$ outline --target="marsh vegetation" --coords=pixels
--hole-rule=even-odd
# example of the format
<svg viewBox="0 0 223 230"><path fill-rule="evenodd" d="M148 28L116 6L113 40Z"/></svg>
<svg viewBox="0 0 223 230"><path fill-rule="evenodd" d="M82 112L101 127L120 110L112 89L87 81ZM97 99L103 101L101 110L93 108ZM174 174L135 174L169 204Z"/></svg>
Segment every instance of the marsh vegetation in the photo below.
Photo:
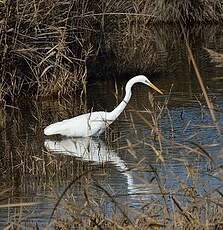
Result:
<svg viewBox="0 0 223 230"><path fill-rule="evenodd" d="M117 40L103 39L104 35L113 37L114 32L118 31L122 34L128 34L124 38L128 44L122 43L130 48L131 42L139 45L143 35L151 37L150 41L146 46L147 50L153 52L145 53L147 61L153 64L157 62L155 52L155 50L163 47L154 47L154 39L160 34L154 34L152 30L145 34L143 32L153 25L157 25L161 23L168 23L177 24L182 23L189 28L194 24L199 23L222 23L223 5L221 0L211 0L187 1L183 0L165 1L140 1L136 0L132 1L91 1L86 0L82 1L45 1L41 0L28 2L23 0L13 1L0 1L0 11L1 15L0 22L0 64L1 80L0 84L1 94L1 100L8 98L12 99L18 95L27 94L41 96L67 94L71 92L76 92L85 85L85 81L90 78L87 62L94 62L94 57L99 53L103 52L102 46L107 45L109 40L112 43ZM123 58L134 55L138 50L131 50ZM129 38L129 32L133 35L134 39ZM128 59L121 62L126 63Z"/></svg>
<svg viewBox="0 0 223 230"><path fill-rule="evenodd" d="M201 0L195 1L157 1L114 1L31 1L0 1L0 30L1 73L0 92L1 103L0 115L0 228L13 229L42 229L46 228L65 229L221 229L223 221L222 182L223 149L222 141L223 108L222 67L223 63L222 18L222 1ZM155 84L165 92L164 96L155 95L142 86L136 86L130 103L118 121L114 123L101 139L65 139L61 137L46 139L43 135L43 128L54 122L94 110L111 110L120 102L124 94L124 87L127 80L138 73L147 75ZM202 82L206 90L202 90Z"/></svg>

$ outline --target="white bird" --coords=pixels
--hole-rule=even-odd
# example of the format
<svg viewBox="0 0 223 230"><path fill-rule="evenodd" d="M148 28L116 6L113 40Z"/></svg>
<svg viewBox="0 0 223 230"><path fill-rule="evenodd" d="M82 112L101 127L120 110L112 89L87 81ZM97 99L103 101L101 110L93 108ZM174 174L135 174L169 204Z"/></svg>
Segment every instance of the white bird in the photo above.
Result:
<svg viewBox="0 0 223 230"><path fill-rule="evenodd" d="M101 135L110 124L116 120L123 110L124 110L130 99L132 94L131 90L132 86L136 83L142 83L147 85L157 91L161 94L163 94L158 88L149 81L146 77L142 75L138 75L129 80L126 85L125 89L126 93L124 98L122 101L113 111L109 112L101 111L84 114L78 116L73 118L64 120L60 122L55 123L48 126L44 129L44 135L52 135L59 134L64 136L73 137L82 137L97 136Z"/></svg>

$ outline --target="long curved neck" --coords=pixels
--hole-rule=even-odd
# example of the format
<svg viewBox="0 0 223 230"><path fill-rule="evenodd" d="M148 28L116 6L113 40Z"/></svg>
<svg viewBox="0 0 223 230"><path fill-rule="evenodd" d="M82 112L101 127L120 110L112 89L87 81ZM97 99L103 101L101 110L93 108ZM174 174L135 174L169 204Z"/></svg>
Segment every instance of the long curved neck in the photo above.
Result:
<svg viewBox="0 0 223 230"><path fill-rule="evenodd" d="M124 110L130 99L132 94L131 90L132 86L135 82L134 82L130 80L126 85L125 90L126 93L124 98L120 104L112 111L110 112L111 120L115 120L122 112Z"/></svg>

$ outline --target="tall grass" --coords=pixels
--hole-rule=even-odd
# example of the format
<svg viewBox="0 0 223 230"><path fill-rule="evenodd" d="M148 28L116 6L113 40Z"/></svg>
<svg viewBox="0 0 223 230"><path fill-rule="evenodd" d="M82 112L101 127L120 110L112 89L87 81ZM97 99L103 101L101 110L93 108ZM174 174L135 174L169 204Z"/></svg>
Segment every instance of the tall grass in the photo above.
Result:
<svg viewBox="0 0 223 230"><path fill-rule="evenodd" d="M138 173L150 175L152 179L138 176L143 186L141 190L133 190L128 194L118 192L111 187L107 185L107 177L113 173L106 163L98 165L76 160L73 156L58 155L39 146L43 145L42 127L47 123L46 119L51 112L50 107L58 107L57 112L52 115L57 120L77 113L87 108L70 99L39 103L25 103L15 108L11 108L7 120L7 126L1 133L2 142L1 148L2 152L0 166L1 178L0 209L8 209L9 222L6 226L11 228L22 227L27 223L31 225L28 213L33 213L37 204L39 191L51 191L46 195L53 207L47 204L47 210L51 210L52 217L44 215L50 223L44 223L44 227L60 229L160 229L213 229L221 229L223 220L222 211L222 188L213 188L205 183L201 189L200 175L207 173L211 178L215 178L222 184L221 166L211 156L211 151L207 151L205 145L186 143L177 143L174 138L169 137L162 129L162 119L164 114L169 117L170 128L174 119L168 109L170 95L158 104L157 99L149 95L149 104L144 111L136 111L131 107L131 113L137 116L127 115L132 118L127 132L135 132L134 143L132 143L124 137L111 137L108 144L110 149L120 151L122 157L135 157L135 163L128 165L127 171L121 173ZM166 143L173 149L177 149L179 156L174 160L181 163L186 175L184 179L170 170L167 158L171 151L165 147ZM32 106L32 114L27 128L26 116L17 108L23 105ZM152 150L156 164L151 164L141 153L146 147ZM134 131L132 127L136 127L135 119L141 121L148 132L142 137L139 130ZM207 170L195 164L202 159L207 163ZM175 182L174 186L168 187L165 182L171 176ZM133 207L132 202L135 198L141 201L139 208ZM166 168L169 173L162 175L160 168ZM28 130L32 135L24 135L24 129ZM91 150L87 149L85 154L91 154ZM35 193L35 199L28 196ZM171 129L173 136L176 135L174 129ZM142 150L136 146L143 145ZM100 145L97 153L100 155ZM195 162L189 160L195 158ZM215 141L216 145L221 144ZM124 142L119 142L121 138ZM109 214L105 211L109 210Z"/></svg>
<svg viewBox="0 0 223 230"><path fill-rule="evenodd" d="M166 38L163 33L164 40L160 47L150 41L161 39L153 30L147 33L146 24L150 22L174 22L181 19L186 23L193 22L222 21L222 1L199 1L195 3L191 1L137 1L133 4L129 1L92 2L88 1L33 1L27 2L21 1L1 1L0 5L3 18L0 22L1 30L0 43L1 51L0 64L1 77L0 88L0 99L9 97L12 99L23 94L33 94L45 96L55 94L59 95L68 94L82 86L88 76L86 63L88 58L97 48L90 32L98 30L107 30L117 17L125 18L122 25L127 25L123 37L119 37L113 41L122 40L124 47L135 47L123 55L122 50L118 50L122 72L127 68L141 69L153 66L159 61L155 53L165 47ZM175 174L178 187L172 191L167 189L163 184L158 168L150 166L142 160L128 169L143 172L150 171L153 175L152 181L158 189L158 193L154 194L157 199L150 201L145 201L141 209L136 211L130 204L123 204L117 199L118 195L102 186L93 174L85 172L96 170L93 165L77 162L72 157L56 156L42 148L38 149L43 143L42 128L46 122L44 114L49 111L39 110L37 104L33 103L29 106L37 106L33 111L31 123L28 128L22 118L24 114L12 110L20 110L16 106L9 109L7 120L5 110L1 110L1 125L2 150L0 166L1 171L1 183L16 185L21 184L20 192L25 191L30 187L35 191L40 185L52 187L53 179L74 178L64 192L53 198L59 205L54 208L52 224L59 229L82 228L108 229L167 228L196 229L222 228L222 193L220 189L206 191L202 195L196 183L199 173L198 169L183 158L188 178L192 181L192 185L188 185L185 181L181 181ZM135 111L151 132L152 138L146 140L143 144L153 150L157 161L165 166L165 156L168 154L163 146L164 135L160 129L160 119L163 111L168 112L167 102L163 105L155 106L151 97L151 106L142 114ZM222 182L222 177L220 173L221 167L214 165L210 154L201 145L182 145L172 142L173 147L185 153L205 158L211 166L208 172L211 177L216 177ZM73 101L65 98L64 102L59 102L58 117L54 116L55 121L87 110L85 104L79 106ZM11 207L4 202L11 200L12 195L15 201L11 206L20 207L36 204L18 201L13 191L9 194L9 190L2 186L1 198L2 208ZM84 205L80 206L76 197L66 192L79 181L84 193ZM111 217L106 216L101 207L106 203L108 198L116 209ZM117 147L135 156L137 152L136 145L128 141L126 145ZM31 129L35 136L27 136L21 142L20 137L24 135L24 128ZM107 168L102 166L98 171L99 175L109 173ZM138 58L140 48L145 49L143 60ZM67 216L61 217L58 207L62 203L62 212L65 211ZM41 178L30 185L27 181L28 176L32 179ZM140 42L148 36L148 42L142 47ZM147 180L144 186L149 190L151 185ZM131 23L137 24L137 29L132 29ZM9 227L20 226L20 221ZM114 146L119 137L111 141ZM209 50L210 54L216 57L216 53ZM221 53L216 61L221 62ZM134 68L130 64L135 58ZM131 127L135 127L133 118ZM28 106L26 101L23 106ZM143 141L139 139L137 144Z"/></svg>
<svg viewBox="0 0 223 230"><path fill-rule="evenodd" d="M0 168L1 176L1 183L6 183L2 188L0 209L9 208L9 220L8 227L23 227L23 223L29 223L29 216L25 214L33 211L32 206L39 205L23 198L19 203L17 196L31 191L35 194L37 190L51 188L49 200L55 205L50 208L52 212L52 218L49 224L44 226L60 229L160 229L221 229L223 220L222 199L222 189L209 186L207 181L200 182L200 175L208 174L209 178L215 179L222 183L221 165L213 159L211 150L206 150L206 141L204 145L197 143L193 144L189 142L177 143L174 138L176 134L172 124L174 118L169 111L168 105L170 96L163 98L163 102L158 103L156 98L149 94L149 104L143 111L136 111L131 108L131 113L136 113L135 117L128 113L128 119L132 118L127 132L135 132L134 144L124 137L109 138L110 149L120 149L123 158L132 156L136 159L134 164L130 164L127 173L145 173L150 175L151 179L141 177L137 178L143 185L142 190L133 190L130 194L120 193L106 185L101 178L105 178L112 173L106 165L95 166L90 163L79 161L70 156L57 155L43 148L39 148L43 143L42 128L47 123L46 118L51 111L48 107L58 107L57 112L52 114L53 118L59 120L87 109L84 104L80 105L73 98L48 102L32 102L28 105L26 101L16 108L10 108L9 116L2 132L2 151ZM173 160L181 163L186 175L183 179L169 169L168 156L171 150L165 147L166 143L173 149L177 149L180 156ZM141 149L150 148L154 153L154 160L158 162L155 166L149 164L144 155L140 154L141 150L136 147L141 144L145 146ZM28 127L23 114L18 108L25 106L32 106L32 118ZM169 123L173 137L169 137L162 129L162 119L164 114L169 117ZM136 117L142 122L148 131L145 136L141 137L135 122ZM175 183L174 187L168 187L165 182L171 176ZM140 208L133 207L131 200L140 199ZM206 162L207 168L201 168L197 163L202 160ZM162 175L160 168L167 168L169 173ZM24 128L30 131L33 135L24 136ZM52 189L56 187L55 184L59 184L59 191ZM104 210L109 206L110 215ZM212 144L220 145L217 139ZM119 143L119 139L124 139L125 143ZM11 193L8 189L7 185L13 188ZM15 214L11 215L11 210L16 210ZM211 127L205 127L203 130L212 129ZM90 150L86 150L86 154L90 154ZM19 191L15 188L19 184ZM191 125L187 123L186 129ZM125 195L127 201L123 202ZM195 162L189 160L195 158ZM81 194L76 193L81 190Z"/></svg>
<svg viewBox="0 0 223 230"><path fill-rule="evenodd" d="M171 1L165 0L160 0L156 1L155 0L151 1L138 1L138 12L147 14L151 15L151 20L155 22L173 22L182 21L189 25L190 23L197 22L222 22L222 16L221 18L223 7L223 3L219 0L216 1L212 0L201 0L195 1L191 0L185 1L187 0L175 0Z"/></svg>
<svg viewBox="0 0 223 230"><path fill-rule="evenodd" d="M20 95L25 92L36 93L39 95L44 95L66 93L75 90L75 87L79 87L80 82L84 82L86 75L86 59L91 52L91 46L88 40L88 35L84 34L84 30L91 29L91 27L85 19L77 18L73 18L74 15L79 15L87 13L89 3L86 1L80 1L74 2L66 1L62 3L58 1L40 1L8 1L1 4L3 16L1 23L1 38L0 42L1 48L1 84L5 86L6 93L10 96Z"/></svg>
<svg viewBox="0 0 223 230"><path fill-rule="evenodd" d="M222 184L221 166L211 156L212 153L206 150L204 146L197 144L192 145L186 142L182 143L178 143L172 138L168 138L161 128L161 117L167 113L169 117L170 124L174 119L168 111L168 99L158 106L151 95L150 102L151 106L141 113L137 111L131 111L137 114L144 124L151 131L152 137L147 135L143 140L136 134L136 144L127 141L127 145L118 146L123 152L126 151L133 155L139 161L130 166L128 172L135 172L151 174L152 178L151 181L146 178L138 178L143 184L142 190L130 191L130 194L122 194L100 183L97 178L94 170L87 170L80 174L74 176L69 185L59 194L54 207L50 224L55 226L60 229L69 229L73 227L76 229L134 229L221 229L223 219L222 210L222 186L213 188L208 186L208 181L201 182L200 176L206 173L212 178L217 179ZM165 146L165 142L172 148L178 150L179 157L176 157L176 162L181 162L186 174L184 179L179 175L172 172L167 161L169 150ZM143 142L144 146L150 147L154 153L154 157L159 164L156 166L149 165L146 160L140 157L140 150L137 149L137 145ZM191 157L198 160L204 159L208 166L208 170L197 167L196 163L191 161ZM73 189L82 184L83 195L73 196ZM176 182L171 188L165 182L169 176L173 177ZM141 197L140 207L133 207L131 201ZM165 167L170 174L161 174L161 167ZM110 205L109 215L104 209L109 201ZM129 197L129 202L123 202L123 196ZM131 126L135 127L134 120ZM66 216L61 215L65 212Z"/></svg>
<svg viewBox="0 0 223 230"><path fill-rule="evenodd" d="M132 1L90 1L86 0L82 1L46 1L40 0L27 2L23 0L9 1L0 1L1 20L0 18L0 71L1 75L0 84L0 93L1 99L18 97L17 96L22 94L49 95L56 94L60 95L75 91L81 86L83 86L88 75L86 63L87 59L97 51L100 47L94 33L98 31L115 30L114 26L117 20L123 19L128 21L129 25L137 19L145 26L149 23L170 22L174 22L183 21L187 24L194 22L221 22L223 9L222 1L205 0L193 1L180 0L168 1L140 1L136 0ZM152 62L155 61L151 56Z"/></svg>

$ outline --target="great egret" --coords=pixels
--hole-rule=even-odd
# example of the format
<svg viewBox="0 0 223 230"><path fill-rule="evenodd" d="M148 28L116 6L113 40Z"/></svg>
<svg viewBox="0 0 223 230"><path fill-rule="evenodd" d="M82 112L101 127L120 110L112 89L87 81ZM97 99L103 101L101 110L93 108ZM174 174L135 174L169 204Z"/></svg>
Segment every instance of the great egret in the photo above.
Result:
<svg viewBox="0 0 223 230"><path fill-rule="evenodd" d="M132 86L136 83L142 83L147 85L157 91L161 94L163 94L158 88L149 81L144 75L139 75L134 77L128 81L125 88L126 93L123 100L114 110L110 112L106 112L102 111L83 114L73 118L64 120L60 122L55 123L48 126L44 129L44 135L52 135L59 134L64 136L73 137L81 137L98 136L102 134L109 125L117 119L117 118L125 108L130 99L132 94L131 90Z"/></svg>

